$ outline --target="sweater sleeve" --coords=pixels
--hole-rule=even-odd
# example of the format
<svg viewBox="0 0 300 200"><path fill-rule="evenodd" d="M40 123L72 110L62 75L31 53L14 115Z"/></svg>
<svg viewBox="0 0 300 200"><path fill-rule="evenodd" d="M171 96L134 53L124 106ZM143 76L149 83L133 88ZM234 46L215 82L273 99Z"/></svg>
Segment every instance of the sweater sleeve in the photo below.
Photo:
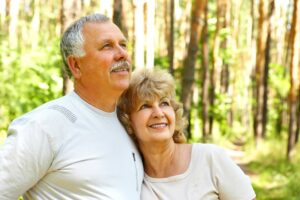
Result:
<svg viewBox="0 0 300 200"><path fill-rule="evenodd" d="M53 159L53 154L48 136L37 122L33 121L16 120L9 128L9 136L5 141L4 145L0 146L0 193L1 195L0 200L9 200L16 199L32 187L46 174Z"/></svg>
<svg viewBox="0 0 300 200"><path fill-rule="evenodd" d="M255 198L255 193L252 187L250 179L240 168L239 166L234 163L234 162L227 154L223 149L217 147L215 150L213 157L214 157L214 164L215 176L216 184L218 188L219 196L220 200L251 200Z"/></svg>

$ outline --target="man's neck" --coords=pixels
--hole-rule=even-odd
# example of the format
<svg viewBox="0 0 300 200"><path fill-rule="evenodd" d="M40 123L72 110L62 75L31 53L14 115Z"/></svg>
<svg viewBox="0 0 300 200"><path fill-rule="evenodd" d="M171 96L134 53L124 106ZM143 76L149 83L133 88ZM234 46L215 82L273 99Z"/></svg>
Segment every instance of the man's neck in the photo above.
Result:
<svg viewBox="0 0 300 200"><path fill-rule="evenodd" d="M80 97L81 98L89 104L105 112L113 112L115 109L117 101L120 95L104 94L97 92L86 92L82 90L75 88L75 91Z"/></svg>

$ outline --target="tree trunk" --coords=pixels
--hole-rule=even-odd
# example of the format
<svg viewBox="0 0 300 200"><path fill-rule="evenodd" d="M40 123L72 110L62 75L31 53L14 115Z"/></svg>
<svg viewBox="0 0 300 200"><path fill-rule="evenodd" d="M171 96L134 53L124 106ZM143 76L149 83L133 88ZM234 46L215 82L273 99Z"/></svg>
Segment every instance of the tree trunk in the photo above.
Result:
<svg viewBox="0 0 300 200"><path fill-rule="evenodd" d="M210 108L209 101L209 57L208 36L208 26L207 17L208 11L208 7L206 4L205 9L205 16L204 25L201 36L201 41L202 47L201 51L202 55L202 102L202 126L203 142L206 142L210 133L209 128L209 106Z"/></svg>
<svg viewBox="0 0 300 200"><path fill-rule="evenodd" d="M275 4L274 0L271 0L269 12L268 17L268 21L269 21L267 38L266 42L265 57L264 71L263 82L264 91L263 98L263 102L262 121L262 138L265 138L266 134L266 129L268 118L267 120L268 108L268 87L269 67L270 59L271 43L271 39L272 25L272 21L271 21L274 9Z"/></svg>
<svg viewBox="0 0 300 200"><path fill-rule="evenodd" d="M213 41L213 50L212 48L213 54L213 68L212 72L213 82L210 83L212 84L214 93L218 93L220 89L220 84L215 84L219 82L219 75L221 74L222 60L220 56L219 55L221 39L220 38L220 31L222 27L221 19L222 13L222 4L220 4L224 1L217 1L216 14L217 15L216 18L217 18L216 27L215 33Z"/></svg>
<svg viewBox="0 0 300 200"><path fill-rule="evenodd" d="M154 56L155 50L154 46L155 40L154 41L155 31L154 21L155 17L155 0L147 0L147 38L146 59L146 67L149 68L153 68L154 66Z"/></svg>
<svg viewBox="0 0 300 200"><path fill-rule="evenodd" d="M170 0L170 25L169 34L168 51L169 68L169 72L173 75L174 75L174 1L176 0Z"/></svg>
<svg viewBox="0 0 300 200"><path fill-rule="evenodd" d="M128 37L128 32L125 19L126 19L125 14L124 16L123 5L123 0L114 0L113 9L113 21L120 29L125 36L126 37Z"/></svg>
<svg viewBox="0 0 300 200"><path fill-rule="evenodd" d="M35 39L31 41L31 43L32 49L36 49L34 48L38 47L39 39L40 21L40 0L35 0L34 3L34 14L31 23L31 33L30 36Z"/></svg>
<svg viewBox="0 0 300 200"><path fill-rule="evenodd" d="M284 63L284 56L283 58L285 47L285 33L288 31L282 27L287 27L286 23L287 19L286 15L287 13L287 5L286 5L288 1L276 1L275 4L274 13L275 17L274 22L276 22L276 26L274 32L276 44L274 44L276 47L276 53L275 57L274 62L281 65L285 65L287 63Z"/></svg>
<svg viewBox="0 0 300 200"><path fill-rule="evenodd" d="M10 3L9 13L10 17L9 28L9 43L11 48L17 48L18 46L18 32L17 25L18 27L19 10L20 0L11 0Z"/></svg>
<svg viewBox="0 0 300 200"><path fill-rule="evenodd" d="M274 14L274 18L271 23L272 23L273 28L272 32L274 36L273 37L275 42L273 44L275 47L275 49L273 58L271 62L282 66L287 73L288 70L287 65L285 62L285 57L284 57L286 50L286 44L285 40L289 31L282 27L287 27L287 23L286 25L287 19L287 6L289 2L287 1L275 1ZM277 90L276 95L276 96L269 98L278 99L278 103L275 104L276 114L278 116L276 119L275 125L276 129L276 136L280 137L282 130L283 124L287 124L288 123L284 123L286 114L286 110L283 105L286 105L287 103L285 95L283 95L278 91ZM284 72L283 76L286 80L288 74Z"/></svg>
<svg viewBox="0 0 300 200"><path fill-rule="evenodd" d="M134 39L135 37L134 46L134 63L136 68L143 68L145 64L144 63L144 14L143 10L144 2L143 0L135 0L133 1L134 5Z"/></svg>
<svg viewBox="0 0 300 200"><path fill-rule="evenodd" d="M286 36L287 46L285 52L285 63L284 63L286 66L290 66L291 58L291 52L292 38L290 37L291 35L291 27L290 29L286 29L287 31ZM289 13L291 13L293 12L292 8L293 9L291 5L293 0L289 0L289 4L287 12L287 17L288 19ZM289 19L286 22L285 26L288 27L292 26L291 25L291 23Z"/></svg>
<svg viewBox="0 0 300 200"><path fill-rule="evenodd" d="M296 116L297 121L296 124L297 122L296 129L295 144L297 144L299 140L300 124L300 87L299 85L298 95L297 104L298 102L297 109L297 116L296 114L297 118Z"/></svg>
<svg viewBox="0 0 300 200"><path fill-rule="evenodd" d="M5 27L4 27L6 20L6 5L7 7L6 2L6 0L2 0L1 2L0 0L0 27L2 31L3 33L3 31Z"/></svg>
<svg viewBox="0 0 300 200"><path fill-rule="evenodd" d="M200 23L203 19L204 8L207 2L207 0L195 0L192 6L192 16L191 20L190 39L188 47L188 51L186 55L184 62L182 85L181 100L183 102L183 106L185 115L188 115L190 109L194 84L195 67L198 50L198 45L202 26Z"/></svg>
<svg viewBox="0 0 300 200"><path fill-rule="evenodd" d="M265 138L266 134L267 117L268 109L268 83L269 71L270 53L271 37L271 33L269 29L266 43L265 60L264 70L263 85L263 97L262 116L262 138Z"/></svg>
<svg viewBox="0 0 300 200"><path fill-rule="evenodd" d="M209 80L210 85L209 92L209 103L210 107L213 107L214 106L215 98L215 88L216 88L215 84L216 78L215 67L213 64L211 68L209 75L210 73ZM212 114L208 116L209 120L209 133L207 134L212 135L213 126L214 120L212 119L214 119Z"/></svg>
<svg viewBox="0 0 300 200"><path fill-rule="evenodd" d="M222 28L223 23L222 22L224 19L224 4L227 3L223 0L218 0L220 1L217 1L216 9L217 11L216 16L217 14L217 20L215 33L213 41L213 50L212 48L213 53L212 60L213 58L212 70L211 68L210 84L211 90L210 88L210 93L209 97L210 101L210 106L213 107L215 99L215 95L221 91L221 81L220 80L223 62L222 58L220 56L220 49L221 43L220 32ZM212 134L213 124L213 120L214 120L213 116L209 116L209 134Z"/></svg>
<svg viewBox="0 0 300 200"><path fill-rule="evenodd" d="M60 16L61 30L61 34L63 34L63 33L68 26L81 15L81 2L77 0L61 0L61 11ZM63 84L63 95L67 94L73 90L73 82L65 70L62 70Z"/></svg>
<svg viewBox="0 0 300 200"><path fill-rule="evenodd" d="M220 80L221 81L220 85L221 93L227 94L226 93L228 92L230 76L229 75L229 67L228 58L225 57L229 56L225 54L225 56L222 56L222 62ZM221 5L217 7L221 8L221 16L219 16L219 20L221 20L221 27L223 30L231 28L230 27L230 10L231 4L230 6L230 1L226 0L219 0ZM221 42L220 46L223 52L224 51L225 52L228 48L228 41L230 36L228 33L223 40Z"/></svg>
<svg viewBox="0 0 300 200"><path fill-rule="evenodd" d="M214 106L215 98L215 91L216 85L215 87L216 80L215 65L213 64L210 71L209 83L210 87L209 92L209 103L210 107L213 107ZM214 120L213 115L210 115L208 116L209 120L209 133L207 134L212 135L213 126Z"/></svg>
<svg viewBox="0 0 300 200"><path fill-rule="evenodd" d="M290 80L289 103L289 117L290 115L289 124L289 130L287 150L287 157L290 161L292 151L295 145L296 137L297 126L297 122L299 117L299 115L297 115L297 106L298 102L297 101L297 97L299 94L299 82L300 74L299 76L300 71L299 66L299 40L300 16L299 11L300 1L296 0L294 0L293 11L293 16L292 21L290 39L291 37L291 51L290 74Z"/></svg>
<svg viewBox="0 0 300 200"><path fill-rule="evenodd" d="M264 71L265 63L265 56L267 36L267 30L268 26L267 17L267 2L264 0L260 0L259 3L259 14L258 29L259 37L257 37L257 46L256 59L255 78L256 82L255 89L254 95L255 94L256 103L254 113L254 133L256 144L262 139L263 135L263 120L264 90L265 90L263 82L265 77Z"/></svg>

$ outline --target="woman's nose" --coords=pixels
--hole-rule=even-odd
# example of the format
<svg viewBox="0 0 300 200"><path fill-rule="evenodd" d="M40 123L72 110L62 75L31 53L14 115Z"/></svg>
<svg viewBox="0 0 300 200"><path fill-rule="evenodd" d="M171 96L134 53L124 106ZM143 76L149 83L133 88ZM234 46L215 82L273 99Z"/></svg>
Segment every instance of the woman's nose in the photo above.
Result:
<svg viewBox="0 0 300 200"><path fill-rule="evenodd" d="M162 110L159 106L154 106L153 109L153 116L156 117L164 117L164 114Z"/></svg>

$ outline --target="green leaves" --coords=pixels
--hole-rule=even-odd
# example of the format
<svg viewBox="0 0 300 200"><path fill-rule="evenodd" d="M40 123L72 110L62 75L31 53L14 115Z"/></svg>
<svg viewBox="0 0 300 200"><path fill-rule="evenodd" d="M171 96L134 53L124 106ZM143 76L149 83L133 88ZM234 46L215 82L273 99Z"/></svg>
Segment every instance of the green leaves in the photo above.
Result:
<svg viewBox="0 0 300 200"><path fill-rule="evenodd" d="M29 111L43 103L52 99L56 98L61 95L62 81L60 74L60 68L61 62L58 46L58 40L54 39L48 43L49 46L45 48L41 46L35 50L26 49L25 51L20 48L18 49L10 49L6 41L2 41L0 45L1 58L0 69L0 83L1 87L0 94L0 112L1 116L0 121L0 137L4 135L3 131L5 131L10 121L24 113Z"/></svg>

